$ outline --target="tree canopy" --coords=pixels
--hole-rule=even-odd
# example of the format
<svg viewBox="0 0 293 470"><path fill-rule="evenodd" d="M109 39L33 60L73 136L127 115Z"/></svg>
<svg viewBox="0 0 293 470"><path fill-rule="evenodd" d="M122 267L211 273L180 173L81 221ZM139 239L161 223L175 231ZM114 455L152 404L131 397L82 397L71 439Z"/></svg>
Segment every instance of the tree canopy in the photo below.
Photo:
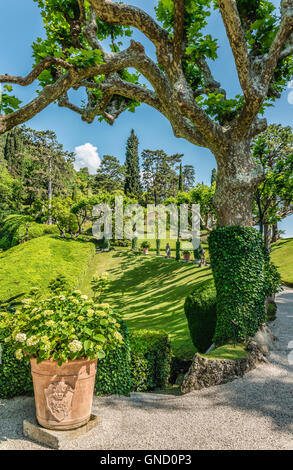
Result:
<svg viewBox="0 0 293 470"><path fill-rule="evenodd" d="M255 188L263 178L262 168L253 160L250 150L250 139L266 129L266 120L261 118L264 109L278 98L292 75L293 25L293 0L281 0L278 9L270 0L158 0L155 15L151 16L136 6L109 0L35 0L40 8L46 32L45 39L37 38L33 45L34 67L26 77L1 75L0 82L5 84L2 100L0 120L0 134L34 116L55 101L79 114L84 121L91 123L97 117L112 124L124 110L133 111L139 103L145 103L156 109L168 119L176 136L184 138L196 145L208 148L213 152L218 164L217 188L214 202L221 225L250 225L252 217L252 201ZM220 12L233 55L242 92L231 98L213 75L211 61L217 60L219 49L217 38L214 34L207 34L206 28L215 9ZM40 81L40 93L29 103L23 106L13 95L12 85L28 86L36 80ZM148 56L142 43L132 40L125 49L125 38L131 37L133 28L139 29L153 44L156 51L156 61ZM87 101L78 105L70 101L69 90L85 88Z"/></svg>

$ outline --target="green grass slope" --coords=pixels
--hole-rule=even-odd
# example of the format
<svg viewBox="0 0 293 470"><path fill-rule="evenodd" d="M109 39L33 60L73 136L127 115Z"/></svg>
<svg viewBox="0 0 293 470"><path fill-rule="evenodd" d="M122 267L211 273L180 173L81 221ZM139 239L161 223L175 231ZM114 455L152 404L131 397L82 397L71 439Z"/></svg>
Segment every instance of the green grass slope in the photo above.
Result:
<svg viewBox="0 0 293 470"><path fill-rule="evenodd" d="M90 282L91 276L107 271L111 281L103 301L108 302L121 313L131 329L159 329L167 331L171 337L173 351L177 356L187 358L193 357L195 350L191 340L183 307L186 297L193 289L196 282L203 282L211 277L211 270L207 268L198 268L191 264L149 255L148 256L138 255L121 250L121 251L97 254L92 261L88 276L81 286L81 290L86 294L91 295Z"/></svg>
<svg viewBox="0 0 293 470"><path fill-rule="evenodd" d="M71 240L65 240L58 237L44 236L27 242L12 248L0 254L0 299L4 300L23 292L27 292L31 287L36 286L45 291L50 281L60 274L66 275L72 287L76 287L87 272L89 264L95 253L95 248L94 244Z"/></svg>
<svg viewBox="0 0 293 470"><path fill-rule="evenodd" d="M273 245L272 251L271 258L277 267L280 273L283 282L288 285L293 287L293 238L288 239L283 239Z"/></svg>

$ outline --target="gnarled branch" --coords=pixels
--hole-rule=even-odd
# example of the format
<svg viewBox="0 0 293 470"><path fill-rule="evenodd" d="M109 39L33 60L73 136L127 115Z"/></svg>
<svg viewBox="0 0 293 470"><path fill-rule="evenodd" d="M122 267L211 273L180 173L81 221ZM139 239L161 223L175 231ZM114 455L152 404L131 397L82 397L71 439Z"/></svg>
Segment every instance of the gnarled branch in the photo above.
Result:
<svg viewBox="0 0 293 470"><path fill-rule="evenodd" d="M182 56L183 48L184 23L185 9L185 0L174 0L174 37L173 41L174 47L173 62L175 67L178 68L180 65Z"/></svg>
<svg viewBox="0 0 293 470"><path fill-rule="evenodd" d="M31 84L36 80L40 73L52 65L57 65L61 67L67 69L71 69L75 67L68 63L63 59L50 56L48 56L38 63L32 71L25 77L13 76L6 74L0 76L0 83L17 84L23 86L27 86Z"/></svg>
<svg viewBox="0 0 293 470"><path fill-rule="evenodd" d="M233 54L241 87L246 98L251 98L255 93L251 73L251 65L248 50L244 33L235 0L219 0L220 11L225 27L230 44Z"/></svg>
<svg viewBox="0 0 293 470"><path fill-rule="evenodd" d="M127 26L132 26L137 28L144 34L154 43L156 47L166 47L166 41L169 42L169 38L168 34L153 18L140 8L124 4L120 4L109 0L89 0L90 3L95 10L100 19L110 24L115 24Z"/></svg>

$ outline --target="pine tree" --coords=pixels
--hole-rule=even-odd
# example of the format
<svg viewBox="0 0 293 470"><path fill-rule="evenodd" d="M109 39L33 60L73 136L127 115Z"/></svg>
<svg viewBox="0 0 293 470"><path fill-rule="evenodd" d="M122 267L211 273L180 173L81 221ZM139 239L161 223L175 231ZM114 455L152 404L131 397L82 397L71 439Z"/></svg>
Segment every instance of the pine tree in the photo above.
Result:
<svg viewBox="0 0 293 470"><path fill-rule="evenodd" d="M126 175L124 187L124 191L126 195L133 195L137 197L140 195L141 191L140 177L139 160L138 149L139 141L132 128L128 141L127 139L126 152L126 160L125 164L126 170Z"/></svg>

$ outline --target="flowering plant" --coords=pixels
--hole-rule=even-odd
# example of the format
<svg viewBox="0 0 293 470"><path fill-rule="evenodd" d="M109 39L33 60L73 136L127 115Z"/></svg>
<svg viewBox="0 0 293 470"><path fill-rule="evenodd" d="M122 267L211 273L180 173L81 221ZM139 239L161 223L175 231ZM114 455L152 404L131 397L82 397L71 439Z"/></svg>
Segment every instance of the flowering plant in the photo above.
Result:
<svg viewBox="0 0 293 470"><path fill-rule="evenodd" d="M71 294L63 293L53 294L47 298L41 300L36 293L28 298L23 299L20 307L14 312L0 312L0 328L11 330L11 335L4 340L8 342L15 342L18 347L15 354L18 359L36 357L38 362L49 359L56 360L60 366L69 359L73 360L87 357L91 359L97 358L102 359L105 355L105 351L124 341L119 331L119 316L111 310L109 304L103 303L96 303L85 295L82 295L80 291L75 291Z"/></svg>

